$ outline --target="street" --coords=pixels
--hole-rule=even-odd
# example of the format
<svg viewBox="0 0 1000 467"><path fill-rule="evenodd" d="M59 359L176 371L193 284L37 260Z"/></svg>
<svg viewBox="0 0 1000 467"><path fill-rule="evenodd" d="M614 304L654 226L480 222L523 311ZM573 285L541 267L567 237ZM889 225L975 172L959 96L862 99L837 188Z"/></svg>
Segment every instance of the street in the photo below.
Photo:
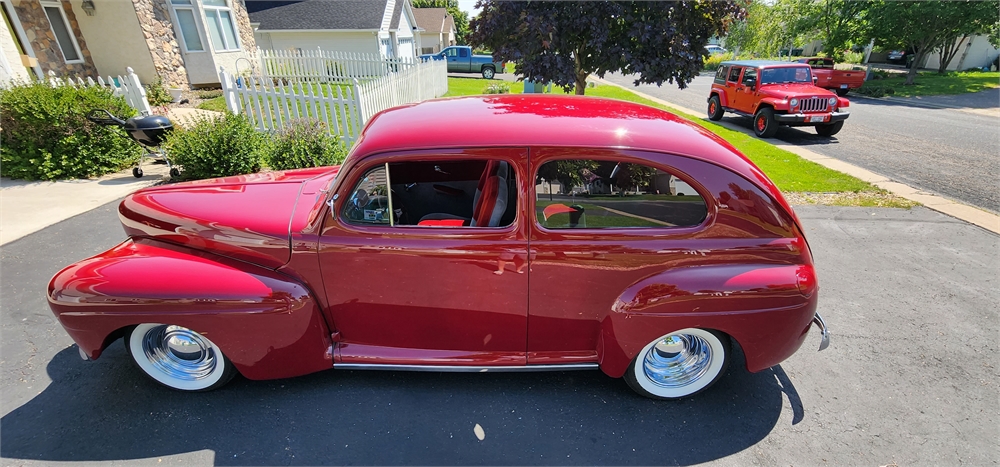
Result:
<svg viewBox="0 0 1000 467"><path fill-rule="evenodd" d="M221 391L185 395L159 387L133 367L120 341L113 343L97 362L84 362L45 304L45 283L61 267L115 245L125 238L116 215L117 203L110 203L5 245L2 251L2 328L0 451L5 466L98 461L103 465L300 465L383 464L650 465L711 463L715 465L925 465L990 464L1000 457L996 436L1000 424L998 354L1000 286L996 277L1000 236L921 207L912 210L797 206L816 260L821 288L820 310L833 331L831 348L817 353L818 335L813 329L802 348L786 362L757 374L746 373L739 352L725 377L707 393L681 402L656 402L639 397L624 384L597 371L481 374L329 371L289 380L249 381L239 377ZM481 442L473 432L478 423L486 435Z"/></svg>
<svg viewBox="0 0 1000 467"><path fill-rule="evenodd" d="M996 213L1000 212L1000 192L997 188L1000 169L1000 88L971 95L959 96L937 96L914 99L880 100L849 94L851 115L840 133L831 138L819 137L811 127L780 127L775 138L864 168L922 190L944 196ZM633 86L634 78L618 75L606 75L606 80L696 111L696 117L705 118L708 97L714 73L704 72L682 91L674 84ZM722 121L746 130L750 130L750 119L727 113ZM937 108L942 106L963 108Z"/></svg>

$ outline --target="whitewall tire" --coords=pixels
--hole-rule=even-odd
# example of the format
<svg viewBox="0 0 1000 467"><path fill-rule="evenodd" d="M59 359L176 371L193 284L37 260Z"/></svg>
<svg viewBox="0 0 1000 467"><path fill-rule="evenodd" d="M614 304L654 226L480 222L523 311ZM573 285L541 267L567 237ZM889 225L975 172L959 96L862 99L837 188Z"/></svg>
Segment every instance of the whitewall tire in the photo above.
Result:
<svg viewBox="0 0 1000 467"><path fill-rule="evenodd" d="M625 376L626 380L632 389L644 396L656 399L678 399L694 395L710 387L724 374L728 366L731 350L729 338L724 334L715 331L693 328L686 328L657 338L645 346L630 364Z"/></svg>
<svg viewBox="0 0 1000 467"><path fill-rule="evenodd" d="M145 323L135 327L125 338L126 347L132 359L145 374L157 382L172 389L191 392L212 390L226 384L236 373L235 368L218 347L206 337L190 329L179 326L154 323Z"/></svg>

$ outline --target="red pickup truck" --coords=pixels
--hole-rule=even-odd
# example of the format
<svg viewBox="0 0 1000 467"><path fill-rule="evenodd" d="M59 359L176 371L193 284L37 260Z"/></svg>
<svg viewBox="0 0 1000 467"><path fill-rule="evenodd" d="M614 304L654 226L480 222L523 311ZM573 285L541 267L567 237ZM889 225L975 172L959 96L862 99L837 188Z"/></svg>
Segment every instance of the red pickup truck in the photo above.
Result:
<svg viewBox="0 0 1000 467"><path fill-rule="evenodd" d="M834 60L831 58L817 57L799 59L798 62L807 64L811 67L817 86L835 91L838 96L846 96L849 90L858 88L862 86L865 80L866 72L854 70L836 70L834 67Z"/></svg>

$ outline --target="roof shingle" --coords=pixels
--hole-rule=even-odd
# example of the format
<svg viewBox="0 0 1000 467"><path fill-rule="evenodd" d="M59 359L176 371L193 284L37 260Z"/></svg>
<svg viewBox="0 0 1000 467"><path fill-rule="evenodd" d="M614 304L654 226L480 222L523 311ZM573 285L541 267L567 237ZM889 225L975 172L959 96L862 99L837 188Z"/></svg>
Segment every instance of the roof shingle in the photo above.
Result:
<svg viewBox="0 0 1000 467"><path fill-rule="evenodd" d="M258 29L263 30L378 30L381 26L386 7L387 0L245 0L251 23L259 23Z"/></svg>

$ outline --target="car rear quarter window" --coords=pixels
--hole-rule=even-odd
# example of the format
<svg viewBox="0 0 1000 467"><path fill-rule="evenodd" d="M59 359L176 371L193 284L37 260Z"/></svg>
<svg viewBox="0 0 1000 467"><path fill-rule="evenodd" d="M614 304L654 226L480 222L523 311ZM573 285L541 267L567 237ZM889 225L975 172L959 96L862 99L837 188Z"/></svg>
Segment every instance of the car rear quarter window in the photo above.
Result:
<svg viewBox="0 0 1000 467"><path fill-rule="evenodd" d="M669 172L646 165L610 160L575 159L551 161L541 165L536 175L535 198L536 223L547 229L658 228L690 227L700 225L705 219L708 213L706 202L691 185Z"/></svg>

